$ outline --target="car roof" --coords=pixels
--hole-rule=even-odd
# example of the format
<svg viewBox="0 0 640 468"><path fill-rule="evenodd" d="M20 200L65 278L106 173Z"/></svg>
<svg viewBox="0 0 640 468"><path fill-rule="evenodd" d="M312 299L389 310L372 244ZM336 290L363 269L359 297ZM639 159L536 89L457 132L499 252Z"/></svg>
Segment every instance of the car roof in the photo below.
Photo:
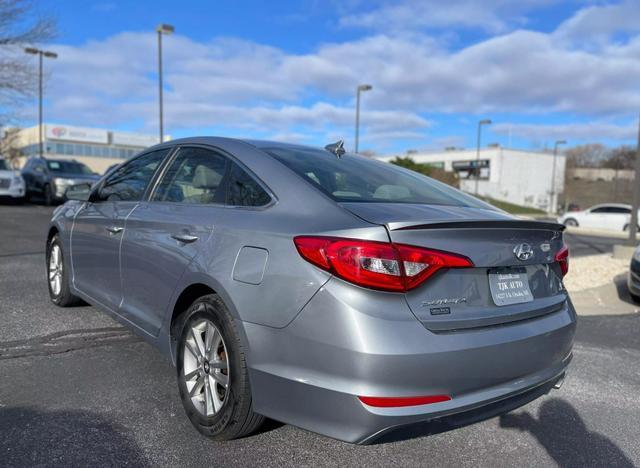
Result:
<svg viewBox="0 0 640 468"><path fill-rule="evenodd" d="M159 148L165 146L194 143L207 144L213 144L227 142L241 142L250 145L259 149L273 148L304 149L322 150L322 148L313 146L267 140L243 138L233 138L213 136L192 136L168 141L155 146Z"/></svg>

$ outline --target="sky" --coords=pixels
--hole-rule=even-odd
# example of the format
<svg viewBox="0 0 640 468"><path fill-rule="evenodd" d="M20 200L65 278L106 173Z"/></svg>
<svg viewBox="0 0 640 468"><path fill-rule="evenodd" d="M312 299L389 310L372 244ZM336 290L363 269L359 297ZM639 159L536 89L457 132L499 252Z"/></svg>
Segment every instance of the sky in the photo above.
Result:
<svg viewBox="0 0 640 468"><path fill-rule="evenodd" d="M319 145L342 139L353 149L356 87L368 83L373 89L361 95L360 149L383 154L399 153L411 149L441 149L447 146L475 147L478 120L489 118L494 124L483 128L482 144L496 143L517 148L542 149L563 138L571 146L584 143L635 144L640 108L640 0L615 1L489 0L422 0L174 1L41 0L37 7L40 14L53 15L58 21L58 36L45 47L60 54L57 60L46 61L45 121L73 125L90 126L155 134L158 130L157 38L154 27L160 22L174 25L174 35L163 37L165 132L173 136L214 135L268 139ZM19 117L24 125L36 123L36 102L32 108L23 109Z"/></svg>

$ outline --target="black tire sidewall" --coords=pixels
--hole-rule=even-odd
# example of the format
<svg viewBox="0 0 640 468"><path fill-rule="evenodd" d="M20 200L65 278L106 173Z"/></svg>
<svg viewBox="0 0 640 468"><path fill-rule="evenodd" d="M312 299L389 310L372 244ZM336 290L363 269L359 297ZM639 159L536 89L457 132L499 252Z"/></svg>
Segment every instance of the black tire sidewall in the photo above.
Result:
<svg viewBox="0 0 640 468"><path fill-rule="evenodd" d="M44 200L44 205L49 206L53 205L53 197L51 191L51 186L47 183L44 187L44 194L43 192Z"/></svg>
<svg viewBox="0 0 640 468"><path fill-rule="evenodd" d="M237 340L237 334L231 323L232 319L221 300L212 295L197 299L183 316L180 337L178 343L176 365L179 391L185 411L191 422L200 432L209 437L216 438L225 438L224 433L231 423L237 419L236 412L241 403L240 399L247 397L238 389L243 387L240 380L248 378L244 372ZM201 319L210 320L218 329L222 335L228 356L230 371L228 393L221 409L214 415L210 417L203 416L195 407L191 401L183 374L183 364L184 342L192 324Z"/></svg>
<svg viewBox="0 0 640 468"><path fill-rule="evenodd" d="M567 218L564 223L566 226L573 227L577 227L579 226L578 221L573 218Z"/></svg>

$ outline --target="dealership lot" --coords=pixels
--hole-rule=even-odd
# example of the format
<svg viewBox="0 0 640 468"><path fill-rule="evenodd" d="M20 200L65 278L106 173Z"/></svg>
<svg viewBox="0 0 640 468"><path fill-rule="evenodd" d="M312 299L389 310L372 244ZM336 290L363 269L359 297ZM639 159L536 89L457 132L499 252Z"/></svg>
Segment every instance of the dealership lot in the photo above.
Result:
<svg viewBox="0 0 640 468"><path fill-rule="evenodd" d="M128 464L135 466L155 466L216 464L226 466L304 466L308 465L379 466L459 465L464 466L558 465L577 466L631 466L640 464L639 428L636 421L640 420L640 315L632 314L616 315L616 310L607 310L608 315L580 317L572 369L563 387L511 414L452 431L425 435L438 429L432 425L373 446L353 446L271 421L259 435L221 444L201 437L190 425L180 405L173 368L157 351L90 306L62 310L49 303L45 282L43 241L51 209L39 206L0 206L0 362L0 459L5 466L35 465ZM600 253L614 243L603 239L587 239L573 234L568 239L571 247L583 254Z"/></svg>

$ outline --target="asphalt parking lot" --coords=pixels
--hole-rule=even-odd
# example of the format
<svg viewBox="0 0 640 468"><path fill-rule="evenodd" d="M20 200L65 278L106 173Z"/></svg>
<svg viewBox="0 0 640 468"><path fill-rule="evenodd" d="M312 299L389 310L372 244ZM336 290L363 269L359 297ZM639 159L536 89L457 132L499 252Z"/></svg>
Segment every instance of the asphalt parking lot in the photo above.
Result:
<svg viewBox="0 0 640 468"><path fill-rule="evenodd" d="M434 429L426 426L395 441L388 441L371 446L353 446L272 421L257 435L226 443L213 442L199 435L191 426L180 405L172 365L148 345L90 306L60 310L48 301L44 268L44 236L51 209L39 206L0 206L0 438L0 466L130 465L135 466L477 466L634 466L640 464L640 315L634 314L580 317L572 367L563 387L508 415L450 431L427 435Z"/></svg>

